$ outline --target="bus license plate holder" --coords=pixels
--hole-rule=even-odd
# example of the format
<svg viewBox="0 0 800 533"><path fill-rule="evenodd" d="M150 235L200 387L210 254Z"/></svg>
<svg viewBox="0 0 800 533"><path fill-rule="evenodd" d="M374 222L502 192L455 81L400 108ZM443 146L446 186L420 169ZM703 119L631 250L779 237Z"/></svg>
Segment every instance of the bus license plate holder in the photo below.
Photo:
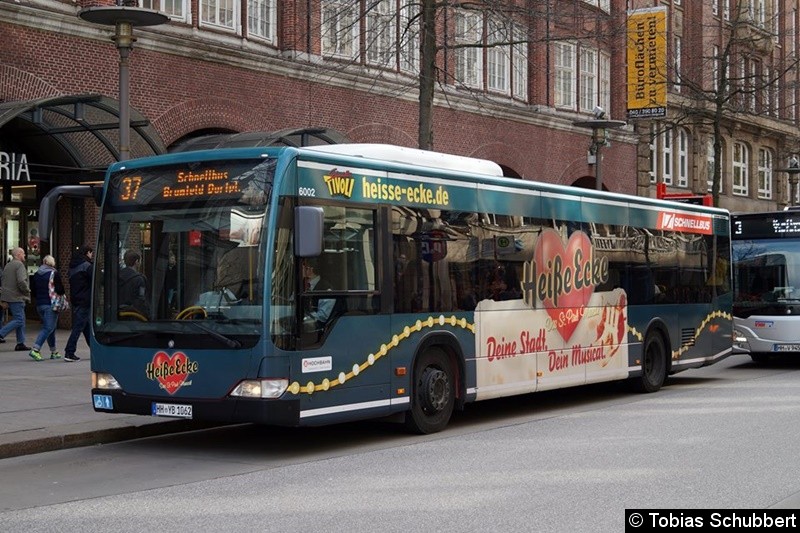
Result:
<svg viewBox="0 0 800 533"><path fill-rule="evenodd" d="M176 404L160 403L152 402L152 416L163 417L179 418L192 419L193 412L191 404Z"/></svg>
<svg viewBox="0 0 800 533"><path fill-rule="evenodd" d="M773 344L773 352L800 352L800 343L794 343L790 344Z"/></svg>

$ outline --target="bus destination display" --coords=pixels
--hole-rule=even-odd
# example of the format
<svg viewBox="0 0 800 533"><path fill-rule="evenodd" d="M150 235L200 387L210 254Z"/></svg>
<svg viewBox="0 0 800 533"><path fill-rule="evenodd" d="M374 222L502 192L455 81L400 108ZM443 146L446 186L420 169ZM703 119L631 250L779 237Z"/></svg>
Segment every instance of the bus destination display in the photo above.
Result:
<svg viewBox="0 0 800 533"><path fill-rule="evenodd" d="M778 238L794 238L800 236L800 214L787 215L785 217L772 214L761 216L732 216L733 239Z"/></svg>
<svg viewBox="0 0 800 533"><path fill-rule="evenodd" d="M252 195L263 195L267 183L271 181L274 168L274 161L261 161L243 160L241 161L228 161L202 167L189 169L184 165L174 165L136 170L123 171L111 177L110 186L112 191L109 197L116 206L153 205L161 205L176 202L245 200L252 204Z"/></svg>
<svg viewBox="0 0 800 533"><path fill-rule="evenodd" d="M167 184L165 178L158 181L166 182L161 187L159 197L164 200L201 198L220 195L227 197L236 196L239 192L240 181L229 181L229 172L221 172L213 169L209 169L197 174L187 171L177 172L173 183ZM122 203L137 202L139 198L139 194L143 187L147 190L145 179L141 175L121 177L118 201Z"/></svg>

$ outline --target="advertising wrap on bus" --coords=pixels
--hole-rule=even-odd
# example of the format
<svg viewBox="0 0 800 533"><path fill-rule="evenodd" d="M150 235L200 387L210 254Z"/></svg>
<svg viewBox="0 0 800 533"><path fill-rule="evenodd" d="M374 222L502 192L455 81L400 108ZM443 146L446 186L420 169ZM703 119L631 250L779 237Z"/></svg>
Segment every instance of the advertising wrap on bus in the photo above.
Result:
<svg viewBox="0 0 800 533"><path fill-rule="evenodd" d="M294 426L398 415L414 433L442 431L455 411L473 401L603 381L626 380L638 391L655 392L671 373L714 363L731 353L730 219L724 210L504 178L499 166L491 162L391 146L355 144L314 148L264 148L189 152L115 164L109 170L99 229L92 312L92 395L97 411Z"/></svg>

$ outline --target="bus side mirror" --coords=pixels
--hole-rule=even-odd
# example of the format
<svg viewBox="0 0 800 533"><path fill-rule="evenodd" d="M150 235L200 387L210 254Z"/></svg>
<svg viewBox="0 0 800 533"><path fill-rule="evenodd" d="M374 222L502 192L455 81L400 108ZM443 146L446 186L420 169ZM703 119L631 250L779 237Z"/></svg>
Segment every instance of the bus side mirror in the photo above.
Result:
<svg viewBox="0 0 800 533"><path fill-rule="evenodd" d="M322 207L308 206L297 206L294 213L295 217L295 226L294 247L295 255L299 257L314 257L318 256L322 253L323 235L323 223L324 215Z"/></svg>

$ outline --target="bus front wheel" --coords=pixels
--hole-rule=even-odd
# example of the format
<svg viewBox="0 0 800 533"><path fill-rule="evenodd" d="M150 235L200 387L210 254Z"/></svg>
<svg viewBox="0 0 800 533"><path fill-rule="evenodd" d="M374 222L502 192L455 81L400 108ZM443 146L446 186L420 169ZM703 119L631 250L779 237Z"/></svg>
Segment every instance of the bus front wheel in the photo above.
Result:
<svg viewBox="0 0 800 533"><path fill-rule="evenodd" d="M659 333L653 332L646 337L642 350L642 374L638 378L634 378L634 388L640 392L650 393L658 391L665 382L667 374L667 351L664 339Z"/></svg>
<svg viewBox="0 0 800 533"><path fill-rule="evenodd" d="M410 431L421 434L429 434L441 431L446 427L454 409L455 401L455 388L454 375L450 358L441 348L429 348L423 353L414 366L411 403L411 410L406 413L405 424Z"/></svg>

